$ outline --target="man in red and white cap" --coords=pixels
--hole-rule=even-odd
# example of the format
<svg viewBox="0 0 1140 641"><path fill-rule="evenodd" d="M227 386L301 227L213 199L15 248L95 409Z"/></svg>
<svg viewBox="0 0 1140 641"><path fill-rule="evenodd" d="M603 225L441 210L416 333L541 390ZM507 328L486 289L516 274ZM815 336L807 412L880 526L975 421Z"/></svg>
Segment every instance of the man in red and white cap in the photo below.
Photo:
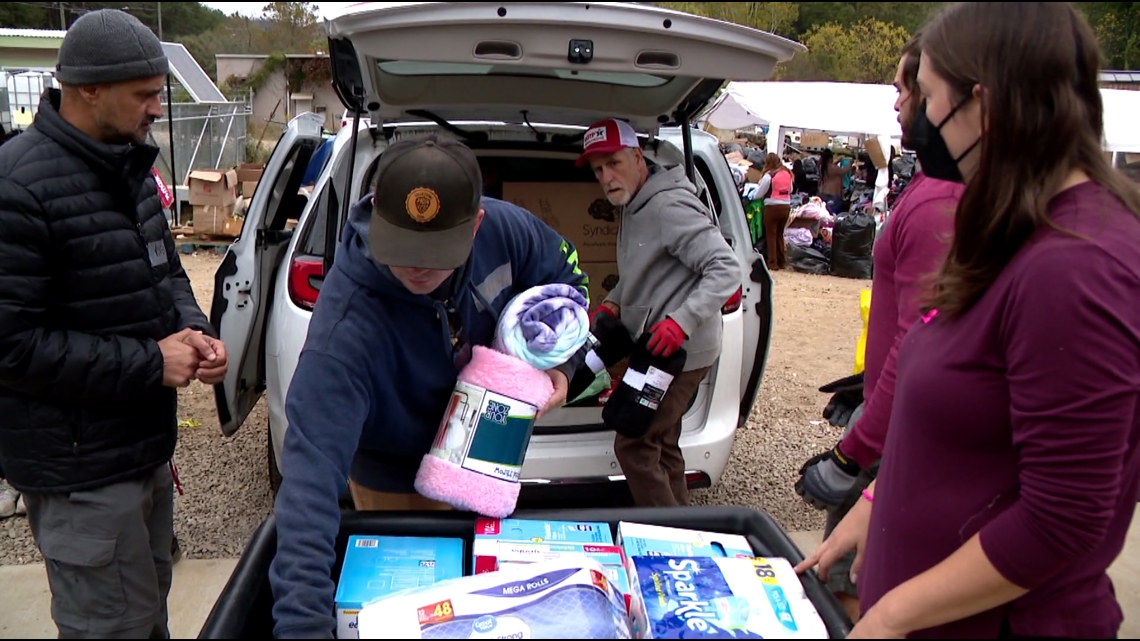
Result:
<svg viewBox="0 0 1140 641"><path fill-rule="evenodd" d="M622 207L617 255L619 282L593 314L609 314L620 319L636 340L646 330L651 336L647 349L656 356L669 356L683 347L687 354L685 370L671 382L647 433L641 438L615 437L615 453L638 506L686 506L689 500L683 456L679 446L681 420L700 383L720 354L722 335L721 308L741 283L741 266L681 165L663 166L645 159L635 131L625 122L610 118L590 126L583 139L583 151L576 165L591 167L611 205Z"/></svg>

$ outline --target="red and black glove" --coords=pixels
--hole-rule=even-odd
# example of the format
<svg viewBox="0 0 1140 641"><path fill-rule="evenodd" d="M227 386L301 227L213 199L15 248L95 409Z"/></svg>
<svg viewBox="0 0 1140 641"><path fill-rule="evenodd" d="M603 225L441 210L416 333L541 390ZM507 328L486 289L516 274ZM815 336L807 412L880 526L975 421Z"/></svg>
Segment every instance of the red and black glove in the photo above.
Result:
<svg viewBox="0 0 1140 641"><path fill-rule="evenodd" d="M667 317L649 329L651 337L647 345L649 352L655 356L668 357L681 348L687 337L678 324L672 319Z"/></svg>
<svg viewBox="0 0 1140 641"><path fill-rule="evenodd" d="M591 331L597 327L597 319L602 315L607 315L613 318L617 318L613 310L605 304L599 304L589 316L589 320Z"/></svg>

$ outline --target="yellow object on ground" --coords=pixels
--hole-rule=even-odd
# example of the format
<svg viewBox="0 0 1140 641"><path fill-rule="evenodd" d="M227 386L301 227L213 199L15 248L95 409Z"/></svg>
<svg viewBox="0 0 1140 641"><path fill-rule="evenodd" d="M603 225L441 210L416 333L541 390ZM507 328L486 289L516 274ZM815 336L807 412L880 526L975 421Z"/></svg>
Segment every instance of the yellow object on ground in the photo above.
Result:
<svg viewBox="0 0 1140 641"><path fill-rule="evenodd" d="M865 289L860 291L860 313L863 323L862 331L857 344L855 359L854 374L859 374L865 369L865 353L869 324L869 313L871 302L871 289Z"/></svg>

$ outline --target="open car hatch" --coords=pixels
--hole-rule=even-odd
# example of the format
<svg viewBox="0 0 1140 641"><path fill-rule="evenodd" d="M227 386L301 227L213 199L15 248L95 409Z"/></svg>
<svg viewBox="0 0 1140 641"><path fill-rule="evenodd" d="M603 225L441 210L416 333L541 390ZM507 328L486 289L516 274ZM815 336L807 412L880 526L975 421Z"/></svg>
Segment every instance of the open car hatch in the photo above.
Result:
<svg viewBox="0 0 1140 641"><path fill-rule="evenodd" d="M644 133L691 118L708 104L725 80L769 80L775 65L806 49L802 45L775 35L742 26L642 4L565 2L360 3L326 22L337 92L348 107L369 114L374 124L426 120L472 120L579 125L584 126L604 117L622 117Z"/></svg>

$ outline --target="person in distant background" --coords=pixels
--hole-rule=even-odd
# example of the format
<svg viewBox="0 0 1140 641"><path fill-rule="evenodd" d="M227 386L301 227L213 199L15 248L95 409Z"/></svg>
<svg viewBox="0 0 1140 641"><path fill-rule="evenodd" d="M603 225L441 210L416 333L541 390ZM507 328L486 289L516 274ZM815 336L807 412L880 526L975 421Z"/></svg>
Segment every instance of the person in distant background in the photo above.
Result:
<svg viewBox="0 0 1140 641"><path fill-rule="evenodd" d="M832 216L843 212L845 208L844 187L844 179L851 175L851 166L842 166L836 162L834 152L830 149L824 149L820 156L820 181L819 194Z"/></svg>
<svg viewBox="0 0 1140 641"><path fill-rule="evenodd" d="M809 182L803 160L804 153L789 147L788 157L791 161L793 180L793 191L807 193L809 189Z"/></svg>
<svg viewBox="0 0 1140 641"><path fill-rule="evenodd" d="M840 153L839 166L844 169L848 169L848 173L843 178L843 194L845 198L850 194L852 188L856 166L855 158L848 152L845 151Z"/></svg>
<svg viewBox="0 0 1140 641"><path fill-rule="evenodd" d="M791 211L792 173L780 160L776 153L769 153L766 159L761 180L758 186L758 193L764 197L763 221L767 255L767 266L770 271L780 270L788 267L787 248L785 234L790 218Z"/></svg>

